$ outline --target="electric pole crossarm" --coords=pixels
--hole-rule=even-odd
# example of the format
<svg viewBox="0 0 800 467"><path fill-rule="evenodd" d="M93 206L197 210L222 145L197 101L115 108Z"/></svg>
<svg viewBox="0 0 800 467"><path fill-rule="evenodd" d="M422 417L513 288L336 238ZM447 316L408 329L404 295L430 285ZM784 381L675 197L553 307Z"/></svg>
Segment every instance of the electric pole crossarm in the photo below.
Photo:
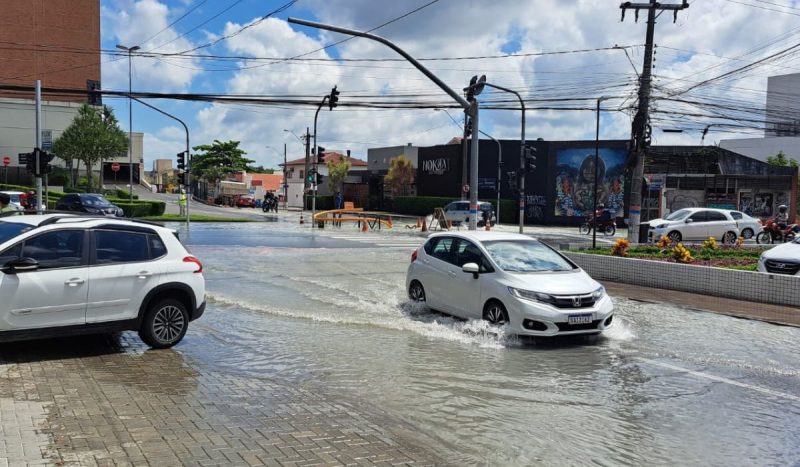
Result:
<svg viewBox="0 0 800 467"><path fill-rule="evenodd" d="M287 22L291 23L344 34L372 39L389 47L402 56L455 100L466 110L470 109L470 103L443 82L415 59L403 50L388 40L382 37L368 33L306 20L290 17Z"/></svg>

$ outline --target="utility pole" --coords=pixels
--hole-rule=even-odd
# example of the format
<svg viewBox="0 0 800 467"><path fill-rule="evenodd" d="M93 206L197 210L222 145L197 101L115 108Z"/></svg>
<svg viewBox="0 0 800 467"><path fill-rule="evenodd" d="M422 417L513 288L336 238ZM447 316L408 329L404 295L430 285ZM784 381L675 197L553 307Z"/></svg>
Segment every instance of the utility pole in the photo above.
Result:
<svg viewBox="0 0 800 467"><path fill-rule="evenodd" d="M628 162L628 167L632 169L629 205L628 239L632 242L639 242L639 227L641 218L642 184L644 173L644 162L646 150L650 143L649 105L651 86L651 75L653 60L654 36L657 12L673 11L674 22L679 11L689 7L688 0L683 0L682 4L662 4L655 0L650 0L649 3L639 3L625 2L620 5L623 22L627 10L631 9L635 11L635 17L638 21L639 10L646 9L648 14L644 60L638 95L638 108L632 124L631 144Z"/></svg>
<svg viewBox="0 0 800 467"><path fill-rule="evenodd" d="M305 169L303 177L304 179L304 189L303 198L305 201L305 196L306 192L310 186L308 182L308 176L310 168L310 130L307 126L307 131L305 137ZM305 209L305 202L303 202L303 209Z"/></svg>
<svg viewBox="0 0 800 467"><path fill-rule="evenodd" d="M35 85L35 105L36 149L31 157L35 157L36 203L36 208L37 214L42 214L42 195L41 160L39 149L41 149L42 144L41 103L41 80L36 80Z"/></svg>
<svg viewBox="0 0 800 467"><path fill-rule="evenodd" d="M287 176L288 172L287 161L287 145L288 144L284 143L284 157L283 178L284 200L284 210L288 212L288 181Z"/></svg>

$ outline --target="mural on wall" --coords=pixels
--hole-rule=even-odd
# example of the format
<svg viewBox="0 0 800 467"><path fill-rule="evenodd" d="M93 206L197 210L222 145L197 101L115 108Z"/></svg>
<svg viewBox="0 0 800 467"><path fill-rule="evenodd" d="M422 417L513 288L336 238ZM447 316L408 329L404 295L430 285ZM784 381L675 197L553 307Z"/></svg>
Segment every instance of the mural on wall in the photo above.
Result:
<svg viewBox="0 0 800 467"><path fill-rule="evenodd" d="M568 217L582 217L590 213L594 202L592 191L594 185L595 165L595 155L593 149L579 148L564 148L556 151L556 193L555 216ZM624 165L627 155L626 148L600 148L599 153L599 163L597 169L597 204L603 204L608 209L615 213L615 217L622 217L624 213Z"/></svg>
<svg viewBox="0 0 800 467"><path fill-rule="evenodd" d="M680 191L676 190L669 190L666 192L667 204L667 208L670 213L681 209L704 206L705 201L705 192L701 190L684 190Z"/></svg>
<svg viewBox="0 0 800 467"><path fill-rule="evenodd" d="M536 222L540 222L544 220L544 215L546 203L546 199L544 196L536 195L526 195L526 217L531 220Z"/></svg>
<svg viewBox="0 0 800 467"><path fill-rule="evenodd" d="M747 213L755 217L767 218L772 216L773 212L773 200L774 198L773 193L758 193L753 195L753 202L752 213Z"/></svg>

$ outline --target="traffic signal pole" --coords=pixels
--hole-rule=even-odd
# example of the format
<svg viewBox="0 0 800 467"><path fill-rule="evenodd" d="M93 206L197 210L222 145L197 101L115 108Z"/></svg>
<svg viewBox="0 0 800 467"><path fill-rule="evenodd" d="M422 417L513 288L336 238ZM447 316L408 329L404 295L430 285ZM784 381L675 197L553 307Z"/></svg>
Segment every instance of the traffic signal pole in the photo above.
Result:
<svg viewBox="0 0 800 467"><path fill-rule="evenodd" d="M329 98L329 95L325 95L315 111L314 122L313 142L314 151L313 170L312 189L313 193L312 200L312 229L316 228L316 222L315 217L316 209L317 181L316 179L318 171L317 165L319 157L317 143L317 125L319 112ZM308 178L308 173L306 175Z"/></svg>
<svg viewBox="0 0 800 467"><path fill-rule="evenodd" d="M404 58L451 97L464 109L470 111L474 120L473 129L473 134L478 134L479 130L477 117L478 109L477 101L472 104L442 81L413 57L399 47L383 37L360 31L290 17L287 21L291 23L319 29L327 30L353 36L367 38L386 45ZM473 158L472 163L473 171L471 175L472 188L470 196L470 215L469 230L477 230L477 199L478 175L477 171L478 165L478 144L473 144L471 153Z"/></svg>

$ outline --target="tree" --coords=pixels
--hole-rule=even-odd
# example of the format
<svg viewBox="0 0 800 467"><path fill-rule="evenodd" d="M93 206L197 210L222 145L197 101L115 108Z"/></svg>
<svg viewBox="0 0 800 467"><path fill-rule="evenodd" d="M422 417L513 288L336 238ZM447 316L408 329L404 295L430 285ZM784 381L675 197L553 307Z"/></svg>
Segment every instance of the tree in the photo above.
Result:
<svg viewBox="0 0 800 467"><path fill-rule="evenodd" d="M405 195L407 187L414 182L414 169L411 160L404 156L400 155L392 159L388 173L384 179L384 183L389 186L393 195L400 196Z"/></svg>
<svg viewBox="0 0 800 467"><path fill-rule="evenodd" d="M239 147L240 141L230 141L222 142L217 139L211 144L195 146L192 149L196 151L202 151L202 153L193 155L191 163L191 174L198 178L214 184L223 178L226 173L241 171L247 170L248 164L255 162L243 157L247 153Z"/></svg>
<svg viewBox="0 0 800 467"><path fill-rule="evenodd" d="M349 159L350 158L342 157L337 161L330 160L326 163L328 170L328 186L331 191L336 192L342 191L342 184L348 173L351 167L351 163Z"/></svg>
<svg viewBox="0 0 800 467"><path fill-rule="evenodd" d="M262 166L264 165L261 165L257 166L249 166L245 169L248 173L269 174L273 174L275 173L275 169L271 168L266 168Z"/></svg>
<svg viewBox="0 0 800 467"><path fill-rule="evenodd" d="M785 155L783 151L779 151L778 155L772 156L767 156L767 163L771 165L779 166L783 166L798 167L798 161L794 159L790 159Z"/></svg>
<svg viewBox="0 0 800 467"><path fill-rule="evenodd" d="M124 155L128 148L128 138L121 128L111 108L104 106L100 108L84 104L79 110L77 115L61 135L53 144L53 153L65 161L67 167L71 169L73 159L85 164L87 176L87 187L92 188L92 166L99 162L102 174L102 163L104 159ZM102 188L102 175L99 180L99 187Z"/></svg>

